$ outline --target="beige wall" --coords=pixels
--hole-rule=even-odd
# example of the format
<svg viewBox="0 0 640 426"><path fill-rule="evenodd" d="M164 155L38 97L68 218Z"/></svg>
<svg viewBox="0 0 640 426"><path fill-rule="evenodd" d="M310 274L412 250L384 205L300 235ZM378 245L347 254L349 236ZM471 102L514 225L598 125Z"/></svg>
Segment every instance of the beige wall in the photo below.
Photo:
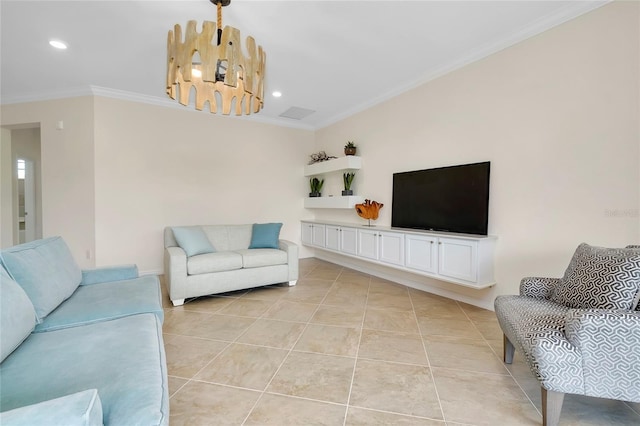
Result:
<svg viewBox="0 0 640 426"><path fill-rule="evenodd" d="M9 105L3 105L1 110L2 126L19 126L29 122L41 125L42 231L43 237L63 235L82 268L94 265L94 259L87 259L84 254L88 251L93 253L95 249L95 228L94 207L95 201L94 182L93 103L92 97L77 98ZM63 121L64 130L56 130L59 121Z"/></svg>
<svg viewBox="0 0 640 426"><path fill-rule="evenodd" d="M338 154L346 140L356 140L365 167L356 178L358 193L386 204L377 223L388 226L391 222L392 176L395 172L491 160L491 176L489 233L498 236L495 266L498 285L491 290L477 291L415 277L407 278L438 288L440 292L460 292L461 298L489 307L496 294L517 293L519 280L528 275L561 276L576 246L583 241L596 245L617 246L640 242L640 227L638 217L640 175L639 44L640 5L635 2L616 2L431 82L350 118L317 132L316 149ZM344 213L318 212L317 218L355 222L359 220L354 211Z"/></svg>
<svg viewBox="0 0 640 426"><path fill-rule="evenodd" d="M200 224L234 224L264 222L283 222L282 237L296 242L300 240L300 219L303 214L302 200L305 187L303 167L313 143L313 133L205 113L166 108L105 98L95 98L96 258L101 265L135 261L142 271L162 271L163 231L165 226Z"/></svg>

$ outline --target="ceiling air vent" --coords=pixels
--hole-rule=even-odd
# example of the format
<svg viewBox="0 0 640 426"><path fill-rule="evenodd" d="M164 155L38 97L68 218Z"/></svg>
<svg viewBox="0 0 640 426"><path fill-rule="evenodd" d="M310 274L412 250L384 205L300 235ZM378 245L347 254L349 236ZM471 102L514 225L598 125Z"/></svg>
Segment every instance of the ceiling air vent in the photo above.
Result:
<svg viewBox="0 0 640 426"><path fill-rule="evenodd" d="M279 115L281 117L293 119L300 120L314 113L316 111L312 110L298 107L291 107Z"/></svg>

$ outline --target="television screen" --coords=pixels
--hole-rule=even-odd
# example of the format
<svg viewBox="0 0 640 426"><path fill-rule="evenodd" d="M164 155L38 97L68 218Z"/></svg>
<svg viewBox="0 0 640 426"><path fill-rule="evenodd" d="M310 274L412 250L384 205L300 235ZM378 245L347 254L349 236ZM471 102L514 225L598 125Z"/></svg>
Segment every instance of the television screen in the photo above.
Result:
<svg viewBox="0 0 640 426"><path fill-rule="evenodd" d="M392 223L392 227L430 230L487 235L488 217L490 162L477 163L398 173L393 174Z"/></svg>

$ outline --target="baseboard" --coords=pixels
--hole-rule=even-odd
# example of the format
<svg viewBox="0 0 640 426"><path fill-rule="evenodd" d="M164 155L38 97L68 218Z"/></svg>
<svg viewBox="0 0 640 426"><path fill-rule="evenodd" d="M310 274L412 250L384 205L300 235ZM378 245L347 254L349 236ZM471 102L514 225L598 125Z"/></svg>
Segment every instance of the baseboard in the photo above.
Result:
<svg viewBox="0 0 640 426"><path fill-rule="evenodd" d="M139 275L141 276L148 275L162 275L164 274L164 270L162 269L152 269L154 270L149 270L139 271Z"/></svg>

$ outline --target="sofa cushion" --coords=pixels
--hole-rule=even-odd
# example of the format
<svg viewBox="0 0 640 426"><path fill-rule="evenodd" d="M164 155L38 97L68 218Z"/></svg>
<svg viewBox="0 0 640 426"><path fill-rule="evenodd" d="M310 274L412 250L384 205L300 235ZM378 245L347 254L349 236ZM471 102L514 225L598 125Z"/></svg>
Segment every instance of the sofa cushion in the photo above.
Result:
<svg viewBox="0 0 640 426"><path fill-rule="evenodd" d="M274 223L256 224L258 223L254 224L253 223L251 241L249 247L250 249L267 248L277 249L280 231L283 223Z"/></svg>
<svg viewBox="0 0 640 426"><path fill-rule="evenodd" d="M2 251L2 262L12 277L23 288L33 304L39 322L72 294L79 285L82 279L82 272L75 262L64 240L60 237L52 237L12 247Z"/></svg>
<svg viewBox="0 0 640 426"><path fill-rule="evenodd" d="M640 290L640 250L631 248L610 248L596 247L583 243L577 248L571 261L561 281L555 288L551 296L551 300L567 307L585 309L591 308L602 309L620 309L629 310L633 308L636 300L636 296Z"/></svg>
<svg viewBox="0 0 640 426"><path fill-rule="evenodd" d="M285 251L276 249L247 249L236 251L242 256L243 266L245 268L253 268L276 265L287 264L288 260L287 254Z"/></svg>
<svg viewBox="0 0 640 426"><path fill-rule="evenodd" d="M96 389L91 389L62 397L0 413L0 424L7 426L30 426L34 425L65 426L103 426L103 413L100 399Z"/></svg>
<svg viewBox="0 0 640 426"><path fill-rule="evenodd" d="M35 328L35 332L51 331L71 327L80 326L97 322L107 321L131 315L143 313L154 313L162 322L163 313L160 287L158 277L149 275L131 280L108 282L90 285L80 286L72 296L61 304L57 309L50 314Z"/></svg>
<svg viewBox="0 0 640 426"><path fill-rule="evenodd" d="M216 272L240 269L243 267L242 256L235 252L216 252L194 256L187 259L187 271L188 275L195 275Z"/></svg>
<svg viewBox="0 0 640 426"><path fill-rule="evenodd" d="M36 317L34 308L30 300L24 291L14 280L10 278L6 271L0 265L0 363L23 342L33 330L36 323Z"/></svg>
<svg viewBox="0 0 640 426"><path fill-rule="evenodd" d="M201 254L212 253L215 251L201 227L173 227L172 229L176 240L178 244L186 253L188 257Z"/></svg>
<svg viewBox="0 0 640 426"><path fill-rule="evenodd" d="M10 410L89 389L97 389L102 403L104 425L167 425L169 412L166 361L162 337L162 326L157 316L150 314L140 314L108 321L43 333L33 333L0 366L0 381L2 388L0 395L0 411Z"/></svg>

